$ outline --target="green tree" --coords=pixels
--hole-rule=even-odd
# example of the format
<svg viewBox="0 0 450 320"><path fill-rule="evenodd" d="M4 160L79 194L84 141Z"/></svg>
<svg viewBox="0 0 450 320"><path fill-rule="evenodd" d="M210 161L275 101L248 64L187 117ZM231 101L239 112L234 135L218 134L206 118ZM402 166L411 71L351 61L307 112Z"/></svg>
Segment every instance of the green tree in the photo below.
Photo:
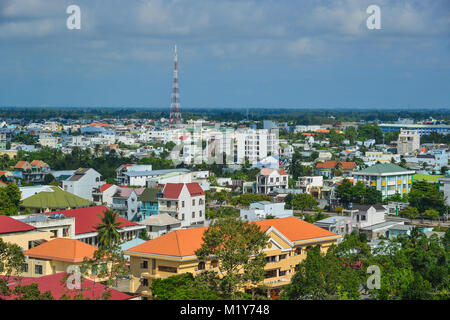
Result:
<svg viewBox="0 0 450 320"><path fill-rule="evenodd" d="M308 251L307 256L296 268L296 272L293 277L290 284L286 286L282 293L282 299L299 300L325 300L336 299L344 297L347 299L360 299L359 289L361 281L356 271L343 265L335 253L336 247L334 246L330 247L326 254L322 254L318 245Z"/></svg>
<svg viewBox="0 0 450 320"><path fill-rule="evenodd" d="M154 279L151 284L152 296L154 300L220 300L221 298L217 291L217 280L216 274L206 271L195 277L190 273L186 273L169 277L164 279Z"/></svg>
<svg viewBox="0 0 450 320"><path fill-rule="evenodd" d="M202 239L203 243L200 249L195 252L200 261L205 261L216 259L220 262L218 266L220 277L219 289L225 299L234 299L238 291L244 288L245 284L250 283L256 284L263 280L265 274L264 267L266 263L265 259L265 255L262 251L268 240L268 236L255 224L248 223L233 217L228 217L215 220L208 228L205 232Z"/></svg>
<svg viewBox="0 0 450 320"><path fill-rule="evenodd" d="M305 193L303 194L298 194L294 195L292 200L291 203L294 209L299 210L301 210L301 214L303 215L305 210L308 209L313 209L317 206L317 202L314 197L309 194Z"/></svg>
<svg viewBox="0 0 450 320"><path fill-rule="evenodd" d="M419 215L417 208L409 206L407 207L406 207L401 211L401 215L407 217L411 219L411 222L414 218L415 220Z"/></svg>
<svg viewBox="0 0 450 320"><path fill-rule="evenodd" d="M5 187L0 187L0 214L11 216L14 215L18 215L21 202L21 193L19 188L15 183L10 183Z"/></svg>
<svg viewBox="0 0 450 320"><path fill-rule="evenodd" d="M99 247L102 248L107 249L111 248L120 241L120 235L117 229L118 229L121 224L122 223L118 222L119 215L111 210L106 210L103 215L103 216L99 214L98 216L101 220L101 223L96 224L96 228L98 232L99 242Z"/></svg>
<svg viewBox="0 0 450 320"><path fill-rule="evenodd" d="M439 188L438 184L432 183L428 183L424 181L418 180L414 182L410 192L408 196L409 202L411 207L416 207L420 213L422 213L429 209L433 209L438 211L441 215L446 212L445 198L443 193L439 192Z"/></svg>

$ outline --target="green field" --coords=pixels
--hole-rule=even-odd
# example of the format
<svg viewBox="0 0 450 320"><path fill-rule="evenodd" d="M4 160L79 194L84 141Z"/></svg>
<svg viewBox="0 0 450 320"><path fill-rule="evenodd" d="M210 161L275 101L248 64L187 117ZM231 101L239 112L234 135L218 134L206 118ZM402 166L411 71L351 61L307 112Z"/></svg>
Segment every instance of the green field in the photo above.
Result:
<svg viewBox="0 0 450 320"><path fill-rule="evenodd" d="M413 176L413 180L419 180L428 181L437 182L439 177L444 177L444 175L432 175L418 174L414 174Z"/></svg>

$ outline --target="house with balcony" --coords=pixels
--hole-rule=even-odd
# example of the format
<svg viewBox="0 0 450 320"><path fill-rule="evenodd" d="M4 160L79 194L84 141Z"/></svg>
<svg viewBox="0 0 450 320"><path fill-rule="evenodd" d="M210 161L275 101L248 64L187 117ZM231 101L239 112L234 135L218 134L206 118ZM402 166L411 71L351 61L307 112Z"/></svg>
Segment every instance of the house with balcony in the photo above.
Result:
<svg viewBox="0 0 450 320"><path fill-rule="evenodd" d="M326 161L322 163L317 163L315 169L315 174L323 176L327 178L333 178L335 170L339 170L342 172L342 176L347 177L351 177L352 173L356 168L355 162L347 162L343 161L329 160L331 161Z"/></svg>
<svg viewBox="0 0 450 320"><path fill-rule="evenodd" d="M275 189L279 190L283 190L288 189L288 175L286 171L267 168L261 169L256 178L256 190L258 194L271 194L275 192Z"/></svg>
<svg viewBox="0 0 450 320"><path fill-rule="evenodd" d="M129 221L138 221L138 210L140 206L138 199L138 193L144 191L126 187L117 187L113 196L112 197L112 203L107 204L111 209L119 214Z"/></svg>
<svg viewBox="0 0 450 320"><path fill-rule="evenodd" d="M299 190L301 190L301 193L305 193L309 194L315 198L318 199L322 199L322 189L324 185L323 182L323 176L303 176L298 178L296 185Z"/></svg>
<svg viewBox="0 0 450 320"><path fill-rule="evenodd" d="M412 187L412 182L415 171L406 169L391 163L384 163L382 164L377 164L359 171L353 172L354 184L360 181L364 183L367 186L373 187L380 191L381 191L383 200L388 197L397 194L404 195L409 193Z"/></svg>
<svg viewBox="0 0 450 320"><path fill-rule="evenodd" d="M200 225L204 223L205 219L205 194L200 185L196 182L192 183L167 183L164 187L162 193L158 194L158 213L166 213L182 222L182 227L188 227L192 225Z"/></svg>
<svg viewBox="0 0 450 320"><path fill-rule="evenodd" d="M209 261L199 261L194 252L201 247L203 233L207 230L207 227L182 229L173 231L124 251L126 255L130 256L130 267L131 271L130 292L134 293L138 292L147 298L151 297L151 284L154 279L161 278L166 278L176 274L189 273L195 275L208 270L218 271L220 261L213 259ZM336 244L341 236L308 223L295 217L272 219L251 222L257 225L270 237L263 250L266 255L267 263L265 267L265 277L261 284L268 288L268 296L277 296L283 286L289 284L298 264L305 259L309 250L315 246L319 246L321 251L325 253L331 245Z"/></svg>
<svg viewBox="0 0 450 320"><path fill-rule="evenodd" d="M139 221L145 220L146 219L153 215L158 215L158 201L157 194L163 190L156 188L146 188L141 194L138 198L140 205L138 209Z"/></svg>
<svg viewBox="0 0 450 320"><path fill-rule="evenodd" d="M13 168L12 166L13 172L13 177L16 183L20 185L22 181L26 182L30 182L34 184L40 184L44 183L46 175L50 174L51 169L50 169L49 165L44 162L40 160L34 160L30 163L26 161L19 161Z"/></svg>
<svg viewBox="0 0 450 320"><path fill-rule="evenodd" d="M105 212L110 209L105 206L94 206L92 207L66 210L62 210L46 213L47 215L57 214L61 214L67 217L71 217L75 218L75 234L73 238L94 246L97 247L99 243L98 231L97 230L97 225L101 223L101 219ZM119 233L121 241L127 241L135 239L139 236L140 231L146 227L127 220L120 215L117 220L119 223L117 230Z"/></svg>

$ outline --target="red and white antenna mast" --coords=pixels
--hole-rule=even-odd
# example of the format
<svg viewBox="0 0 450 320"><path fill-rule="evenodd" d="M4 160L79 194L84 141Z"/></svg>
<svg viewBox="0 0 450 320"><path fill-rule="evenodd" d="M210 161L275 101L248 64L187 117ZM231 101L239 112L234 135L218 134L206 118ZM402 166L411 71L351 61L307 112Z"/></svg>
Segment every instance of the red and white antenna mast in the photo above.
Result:
<svg viewBox="0 0 450 320"><path fill-rule="evenodd" d="M181 109L179 96L178 75L178 62L177 47L175 44L174 55L174 71L172 91L171 99L170 114L170 124L173 125L178 125L182 123L181 113Z"/></svg>

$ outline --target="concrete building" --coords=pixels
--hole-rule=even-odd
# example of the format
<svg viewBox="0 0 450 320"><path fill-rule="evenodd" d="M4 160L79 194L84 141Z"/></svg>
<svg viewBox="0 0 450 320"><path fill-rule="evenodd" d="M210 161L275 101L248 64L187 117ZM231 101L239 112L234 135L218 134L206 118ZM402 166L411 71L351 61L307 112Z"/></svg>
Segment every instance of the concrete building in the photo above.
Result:
<svg viewBox="0 0 450 320"><path fill-rule="evenodd" d="M343 237L347 234L351 233L353 229L352 227L352 223L353 221L351 217L345 216L332 216L315 222L314 225L318 226L322 228L331 232L333 232L342 236ZM342 240L343 238L339 239Z"/></svg>
<svg viewBox="0 0 450 320"><path fill-rule="evenodd" d="M288 188L288 176L287 172L283 170L278 170L265 168L260 171L256 177L256 187L257 193L262 194L269 194L274 192L274 189L281 190Z"/></svg>
<svg viewBox="0 0 450 320"><path fill-rule="evenodd" d="M241 219L247 221L254 221L267 219L268 217L279 218L284 218L293 216L293 210L285 210L285 203L275 203L267 201L262 201L260 202L251 203L248 209L240 209L240 215Z"/></svg>
<svg viewBox="0 0 450 320"><path fill-rule="evenodd" d="M169 183L165 185L162 193L158 197L158 207L159 213L166 213L182 222L182 227L188 227L192 225L196 225L203 224L205 220L205 194L199 183Z"/></svg>
<svg viewBox="0 0 450 320"><path fill-rule="evenodd" d="M151 239L154 239L170 232L180 229L182 222L166 213L161 214L157 214L152 216L138 223L145 226L149 235Z"/></svg>
<svg viewBox="0 0 450 320"><path fill-rule="evenodd" d="M235 134L237 143L236 147L235 160L236 163L243 164L246 158L252 163L265 158L270 155L278 155L279 147L279 143L277 134L267 130L261 129L238 129Z"/></svg>
<svg viewBox="0 0 450 320"><path fill-rule="evenodd" d="M352 208L343 210L343 214L348 213L351 220L352 220L352 224L355 229L360 229L372 226L386 221L385 217L387 212L385 206L381 205L353 205Z"/></svg>
<svg viewBox="0 0 450 320"><path fill-rule="evenodd" d="M297 188L301 190L301 193L306 193L311 195L315 198L318 199L322 199L323 177L324 176L303 176L298 178L298 180L296 184Z"/></svg>
<svg viewBox="0 0 450 320"><path fill-rule="evenodd" d="M382 192L382 199L397 193L401 195L408 194L411 190L414 171L405 169L397 165L390 163L386 163L384 164L376 164L372 166L356 172L353 172L354 184L361 181L367 186L373 187Z"/></svg>
<svg viewBox="0 0 450 320"><path fill-rule="evenodd" d="M97 189L102 186L105 182L101 180L101 175L95 170L91 168L79 168L71 177L66 180L62 182L62 186L65 191L69 192L89 201L93 201L93 191Z"/></svg>
<svg viewBox="0 0 450 320"><path fill-rule="evenodd" d="M401 129L397 142L397 153L401 155L410 154L419 149L420 147L420 134L415 130L407 130Z"/></svg>

